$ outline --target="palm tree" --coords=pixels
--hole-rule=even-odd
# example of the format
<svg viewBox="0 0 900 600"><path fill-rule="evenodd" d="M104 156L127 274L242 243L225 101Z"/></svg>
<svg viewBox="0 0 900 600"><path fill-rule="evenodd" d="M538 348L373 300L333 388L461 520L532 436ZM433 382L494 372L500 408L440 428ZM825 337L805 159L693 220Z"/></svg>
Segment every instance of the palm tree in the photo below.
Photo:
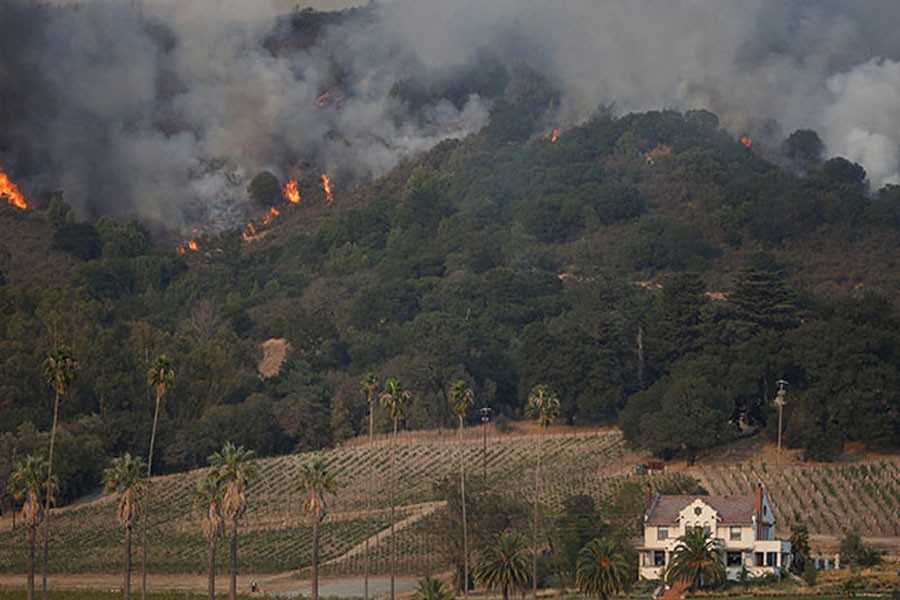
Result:
<svg viewBox="0 0 900 600"><path fill-rule="evenodd" d="M378 382L374 373L368 372L361 382L362 386L361 391L366 398L368 406L368 442L371 447L374 435L374 411L377 398ZM366 536L364 543L364 600L369 600L369 536ZM366 518L367 522L371 522L371 485L374 475L373 471L366 480L365 489L365 502Z"/></svg>
<svg viewBox="0 0 900 600"><path fill-rule="evenodd" d="M390 473L391 484L390 489L390 518L391 522L390 547L391 564L390 587L390 594L391 600L395 600L396 556L395 529L395 493L396 481L395 472L397 435L399 422L403 414L404 405L412 398L410 392L406 390L399 380L392 378L387 381L384 390L381 395L382 406L389 409L392 427Z"/></svg>
<svg viewBox="0 0 900 600"><path fill-rule="evenodd" d="M427 577L420 580L414 593L411 600L452 600L453 596L445 589L442 581L431 577Z"/></svg>
<svg viewBox="0 0 900 600"><path fill-rule="evenodd" d="M532 390L528 398L525 414L529 418L537 421L540 431L536 452L537 452L534 488L535 486L533 511L534 515L533 530L532 599L536 600L537 596L538 531L538 507L543 437L543 431L558 418L560 405L558 397L545 385L537 385Z"/></svg>
<svg viewBox="0 0 900 600"><path fill-rule="evenodd" d="M579 591L588 596L594 596L601 600L606 600L619 595L627 589L629 578L629 563L622 549L615 541L604 538L595 538L586 544L579 552L576 564L576 585Z"/></svg>
<svg viewBox="0 0 900 600"><path fill-rule="evenodd" d="M510 591L518 589L524 590L530 584L527 549L519 536L507 531L495 534L492 542L483 552L475 573L476 578L487 588L502 590L503 600L508 600Z"/></svg>
<svg viewBox="0 0 900 600"><path fill-rule="evenodd" d="M161 354L154 362L148 372L148 383L155 392L155 406L147 460L146 489L146 497L144 503L144 511L142 515L142 599L146 599L147 587L147 537L149 525L149 509L151 501L151 477L155 440L160 406L162 397L171 386L174 380L175 374L171 361L166 354Z"/></svg>
<svg viewBox="0 0 900 600"><path fill-rule="evenodd" d="M50 514L52 470L55 440L58 418L59 401L62 395L66 392L76 375L77 363L74 359L71 350L65 346L59 346L50 352L43 364L45 379L53 387L55 394L47 467L47 484L45 488L46 495L43 518L43 549L42 572L42 600L46 600L47 594L47 582Z"/></svg>
<svg viewBox="0 0 900 600"><path fill-rule="evenodd" d="M216 545L223 532L224 522L222 514L222 505L224 490L223 480L219 477L217 472L209 471L198 482L193 494L194 507L202 512L201 527L208 544L208 600L215 600Z"/></svg>
<svg viewBox="0 0 900 600"><path fill-rule="evenodd" d="M27 590L27 600L34 600L34 593L36 534L37 527L42 515L40 496L42 491L47 485L47 477L48 465L47 460L28 455L23 462L17 464L9 479L8 487L11 494L16 502L23 502L22 510L27 529L28 565Z"/></svg>
<svg viewBox="0 0 900 600"><path fill-rule="evenodd" d="M308 495L302 506L303 512L310 518L312 526L312 600L318 600L318 570L319 536L320 525L323 521L327 513L326 494L335 492L336 484L333 476L327 470L324 460L319 457L314 457L311 461L302 465L298 477L298 482L301 493Z"/></svg>
<svg viewBox="0 0 900 600"><path fill-rule="evenodd" d="M257 466L254 460L254 452L241 446L237 447L232 442L226 442L220 452L215 453L209 457L212 471L222 479L224 486L222 509L225 519L230 522L230 581L229 596L230 600L235 600L237 583L237 544L239 520L246 510L247 504L245 489L248 484L255 476L257 472Z"/></svg>
<svg viewBox="0 0 900 600"><path fill-rule="evenodd" d="M686 531L684 535L678 538L670 563L665 572L665 580L669 584L680 581L689 585L690 589L695 589L703 587L715 587L725 583L726 573L721 549L718 544L705 529L695 527Z"/></svg>
<svg viewBox="0 0 900 600"><path fill-rule="evenodd" d="M135 520L140 516L142 494L146 480L144 474L145 465L141 456L133 457L127 452L123 457L113 459L112 466L106 469L103 476L105 492L115 492L119 494L116 510L117 517L124 530L124 594L125 600L131 600L131 536Z"/></svg>
<svg viewBox="0 0 900 600"><path fill-rule="evenodd" d="M459 578L457 590L462 586L464 598L468 599L469 577L468 544L464 460L463 436L464 418L469 407L474 401L474 393L465 381L459 380L453 386L450 393L450 400L453 410L457 417L458 423L459 462L460 476L460 488L462 519L463 547L463 576Z"/></svg>

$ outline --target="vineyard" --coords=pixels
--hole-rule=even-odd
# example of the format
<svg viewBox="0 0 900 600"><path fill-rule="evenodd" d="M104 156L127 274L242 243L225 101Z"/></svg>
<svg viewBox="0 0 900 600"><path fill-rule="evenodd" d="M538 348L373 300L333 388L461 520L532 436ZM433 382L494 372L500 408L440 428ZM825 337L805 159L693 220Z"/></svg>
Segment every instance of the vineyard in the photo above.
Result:
<svg viewBox="0 0 900 600"><path fill-rule="evenodd" d="M804 521L813 536L838 536L846 529L855 529L869 538L900 538L900 457L888 456L831 465L790 462L778 468L756 457L718 463L712 460L693 467L635 475L635 466L649 458L627 448L618 430L571 431L561 428L543 436L541 502L547 511L556 509L572 494L587 493L599 501L615 498L624 487L651 482L659 486L680 477L694 478L712 494L748 494L759 480L767 487L778 518L780 535L787 536L793 523ZM338 492L329 499L329 515L322 528L321 558L324 574L361 574L364 567L363 545L368 538L373 573L389 572L391 449L389 438L380 438L370 445L357 443L320 453L339 483ZM259 460L259 475L248 490L249 507L240 529L240 560L242 572L275 573L306 568L310 562L311 530L300 513L301 498L295 483L298 468L310 455L294 455ZM394 481L397 506L397 542L400 572L419 574L441 569L436 549L439 535L430 517L443 508L433 492L434 483L446 477L458 477L459 446L450 430L442 433L401 435L397 446ZM201 473L197 471L153 479L149 564L153 573L204 572L207 550L197 513L192 507L191 491ZM50 569L58 573L114 572L121 567L122 533L115 519L113 497L98 497L53 512ZM472 428L462 447L468 477L484 482L490 490L530 501L533 496L537 436L520 433L501 433ZM0 535L0 572L25 572L25 529L5 527ZM227 553L223 542L218 567L222 573L227 572ZM371 517L367 517L365 506L367 486L372 496Z"/></svg>

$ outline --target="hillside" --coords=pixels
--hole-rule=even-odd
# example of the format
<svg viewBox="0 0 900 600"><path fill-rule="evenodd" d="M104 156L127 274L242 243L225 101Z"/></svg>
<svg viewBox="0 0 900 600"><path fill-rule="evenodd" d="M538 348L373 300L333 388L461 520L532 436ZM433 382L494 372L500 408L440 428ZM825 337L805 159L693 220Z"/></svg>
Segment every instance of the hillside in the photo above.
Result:
<svg viewBox="0 0 900 600"><path fill-rule="evenodd" d="M786 454L782 467L775 464L772 450L751 439L707 455L694 468L670 462L665 471L639 477L633 468L647 456L628 451L618 431L557 428L545 434L541 499L548 534L564 499L575 494L589 494L599 505L602 517L610 522L639 521L645 482L660 487L695 478L709 493L747 493L759 480L766 486L775 507L780 535L788 536L791 525L801 519L810 529L813 551L831 551L844 529L856 529L872 544L895 551L900 545L900 459L896 455L864 456L836 465L803 463ZM363 573L362 541L370 536L374 573L388 573L388 500L390 440L380 436L371 447L359 440L320 453L340 483L322 533L324 571L330 575ZM397 449L398 546L402 573L420 576L446 567L440 547L447 534L434 521L445 509L434 489L435 481L458 474L453 430L402 433ZM293 482L300 464L311 455L300 454L259 460L260 473L249 489L249 509L240 531L241 573L276 573L294 571L309 566L310 530L299 513L300 496ZM56 512L49 570L54 573L113 572L120 568L121 540L112 497L90 499ZM200 473L194 472L155 478L150 561L153 573L201 573L205 567L206 548L196 513L191 507L190 493ZM483 481L484 433L488 490L529 505L532 496L535 438L530 426L507 433L473 427L466 432L465 453L468 477L475 488ZM0 538L0 572L24 572L24 529L4 526ZM372 481L373 517L365 518L365 482ZM227 565L222 559L218 567L225 573ZM846 511L851 504L863 510Z"/></svg>
<svg viewBox="0 0 900 600"><path fill-rule="evenodd" d="M839 157L822 161L821 146L749 147L727 134L709 111L662 111L616 117L602 111L583 125L555 130L541 119L553 87L536 73L523 73L524 82L478 134L444 142L381 178L354 189L337 182L330 202L317 176L299 180L300 204L274 198L275 205L259 204L254 227L197 235L172 252L168 234L152 234L144 224L103 218L79 223L58 194L43 212L2 207L0 268L6 281L0 292L0 479L12 469L14 456L44 452L49 428L51 391L40 367L52 347L69 346L80 371L62 402L61 501L67 503L94 488L110 456L146 454L154 401L145 376L153 357L169 355L177 376L163 403L155 468L161 473L192 470L229 440L269 457L332 447L365 431L367 404L358 382L370 372L382 383L396 377L412 394L401 428L426 429L454 424L446 392L459 379L472 386L477 408L489 406L500 419L519 419L530 389L545 383L560 397L563 424L620 426L628 440L661 456L689 456L734 439L740 422L775 438L773 396L779 379L790 382L783 431L786 443L810 460L838 460L849 443L884 452L900 448L900 319L893 294L900 284L894 248L900 220L896 185L869 192L863 168ZM291 348L277 372L258 373L264 342L275 338ZM375 425L383 433L390 425L382 414Z"/></svg>

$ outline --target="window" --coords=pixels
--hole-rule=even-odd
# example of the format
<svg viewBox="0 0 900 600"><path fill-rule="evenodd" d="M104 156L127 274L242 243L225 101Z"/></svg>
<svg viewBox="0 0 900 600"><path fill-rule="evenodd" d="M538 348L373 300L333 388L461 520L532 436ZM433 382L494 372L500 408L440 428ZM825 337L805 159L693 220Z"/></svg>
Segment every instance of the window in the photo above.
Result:
<svg viewBox="0 0 900 600"><path fill-rule="evenodd" d="M730 534L729 539L732 541L737 541L741 540L741 526L730 526Z"/></svg>
<svg viewBox="0 0 900 600"><path fill-rule="evenodd" d="M777 566L777 557L778 553L774 552L766 552L766 566Z"/></svg>
<svg viewBox="0 0 900 600"><path fill-rule="evenodd" d="M654 562L654 566L665 566L666 564L665 555L665 551L654 551L653 556Z"/></svg>
<svg viewBox="0 0 900 600"><path fill-rule="evenodd" d="M727 551L726 554L726 566L733 567L742 566L742 552L738 551Z"/></svg>
<svg viewBox="0 0 900 600"><path fill-rule="evenodd" d="M661 526L657 528L657 539L660 540L664 540L668 539L668 529L669 528Z"/></svg>

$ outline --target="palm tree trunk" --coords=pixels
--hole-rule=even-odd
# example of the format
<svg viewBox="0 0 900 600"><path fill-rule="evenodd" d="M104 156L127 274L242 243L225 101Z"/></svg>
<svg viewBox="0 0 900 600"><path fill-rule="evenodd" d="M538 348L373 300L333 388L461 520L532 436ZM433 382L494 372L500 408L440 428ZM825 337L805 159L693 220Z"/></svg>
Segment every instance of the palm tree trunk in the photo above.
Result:
<svg viewBox="0 0 900 600"><path fill-rule="evenodd" d="M313 538L312 542L312 600L318 600L319 596L318 585L319 535L319 521L317 520L313 523L312 534Z"/></svg>
<svg viewBox="0 0 900 600"><path fill-rule="evenodd" d="M149 511L151 496L151 481L152 465L156 432L158 421L158 416L161 397L157 391L153 422L149 447L147 465L147 473L145 493L144 510L142 516L142 600L146 600L147 588L147 567L148 545Z"/></svg>
<svg viewBox="0 0 900 600"><path fill-rule="evenodd" d="M48 457L48 474L45 506L44 510L43 537L42 581L42 600L46 600L47 596L48 560L50 525L50 508L52 487L51 483L52 479L52 471L54 448L58 417L58 411L60 395L59 389L56 389L53 416Z"/></svg>
<svg viewBox="0 0 900 600"><path fill-rule="evenodd" d="M364 546L364 600L369 600L369 571L370 567L369 546L369 536L366 535ZM366 481L366 520L367 524L371 525L371 487L374 474L374 468ZM370 452L369 454L371 462L371 446L373 442L374 420L373 402L369 400L369 440Z"/></svg>
<svg viewBox="0 0 900 600"><path fill-rule="evenodd" d="M391 526L390 541L391 568L390 579L390 596L391 600L395 600L396 551L395 536L395 489L396 485L395 476L396 450L396 443L398 423L395 418L393 425L392 441L391 462L390 468L391 474L390 513Z"/></svg>
<svg viewBox="0 0 900 600"><path fill-rule="evenodd" d="M229 600L236 600L237 560L237 548L238 526L238 518L235 516L233 520L230 544L230 577Z"/></svg>
<svg viewBox="0 0 900 600"><path fill-rule="evenodd" d="M461 508L463 540L463 557L464 569L462 583L464 600L468 600L468 579L469 575L467 525L466 497L465 490L464 456L463 439L463 419L461 416L457 418L459 424L458 431L460 474Z"/></svg>
<svg viewBox="0 0 900 600"><path fill-rule="evenodd" d="M130 600L131 596L131 526L125 526L124 573L124 596L125 600Z"/></svg>
<svg viewBox="0 0 900 600"><path fill-rule="evenodd" d="M538 583L537 573L538 559L538 500L539 496L543 433L540 431L537 449L537 457L535 473L533 517L533 565L532 573L533 579L532 600L536 600Z"/></svg>
<svg viewBox="0 0 900 600"><path fill-rule="evenodd" d="M215 600L215 574L216 566L215 562L216 552L216 543L215 538L210 540L208 563L208 600Z"/></svg>
<svg viewBox="0 0 900 600"><path fill-rule="evenodd" d="M27 589L27 600L34 600L35 590L35 561L36 539L36 526L33 522L29 524L28 541L28 566Z"/></svg>

